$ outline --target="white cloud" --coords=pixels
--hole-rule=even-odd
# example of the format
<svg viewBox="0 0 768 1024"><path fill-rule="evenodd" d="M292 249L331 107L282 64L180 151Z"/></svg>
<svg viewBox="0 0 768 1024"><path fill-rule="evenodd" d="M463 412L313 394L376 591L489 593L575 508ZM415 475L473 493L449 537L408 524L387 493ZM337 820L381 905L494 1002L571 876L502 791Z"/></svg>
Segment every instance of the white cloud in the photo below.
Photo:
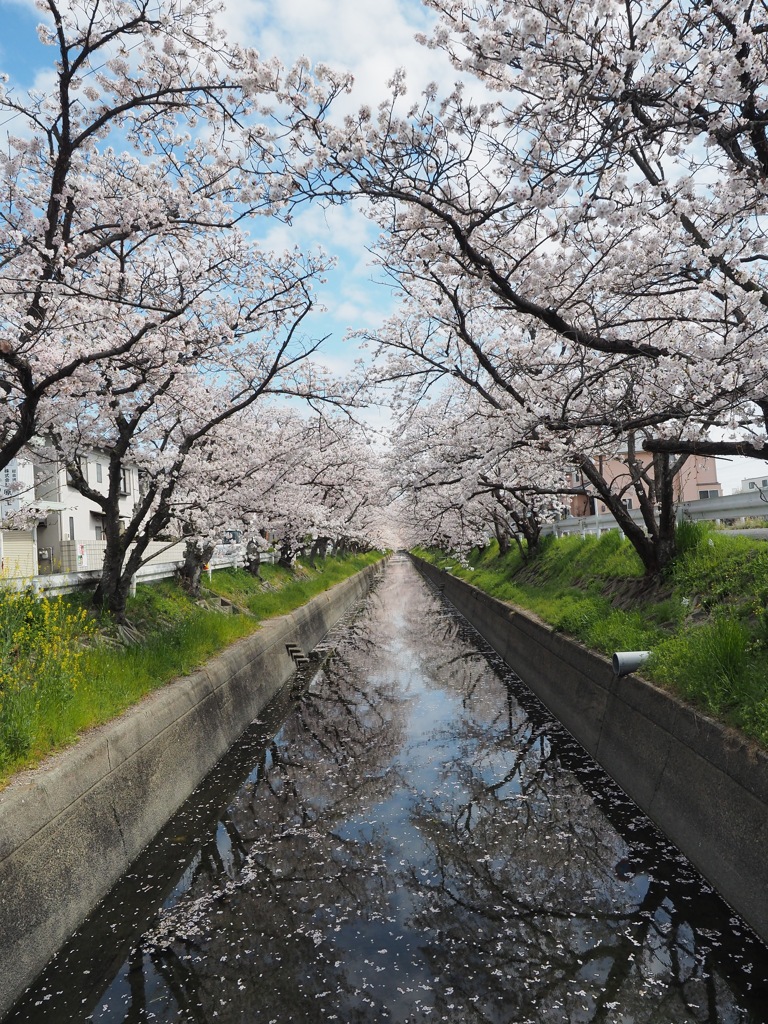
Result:
<svg viewBox="0 0 768 1024"><path fill-rule="evenodd" d="M280 251L298 246L306 251L317 246L337 258L337 265L327 272L327 283L318 289L317 300L327 311L314 314L311 319L311 334L332 334L334 351L350 363L357 354L355 342L340 342L348 330L375 330L391 312L393 303L392 290L374 282L380 276L367 249L376 239L378 228L352 206L336 206L324 209L317 205L301 209L291 225L276 221L265 221L258 237L263 248Z"/></svg>
<svg viewBox="0 0 768 1024"><path fill-rule="evenodd" d="M425 49L414 40L415 33L428 28L436 19L414 0L284 0L279 4L268 4L258 0L240 0L237 4L230 2L223 21L232 37L255 46L264 58L276 56L289 65L301 57L307 57L312 65L321 62L352 72L355 78L354 93L346 105L354 108L364 103L374 106L387 97L386 83L398 67L408 68L410 86L417 95L429 82L452 80L455 75L443 53Z"/></svg>
<svg viewBox="0 0 768 1024"><path fill-rule="evenodd" d="M315 244L339 254L345 254L356 259L367 260L366 246L374 242L379 230L363 214L352 205L323 207L319 204L307 205L297 208L290 225L276 219L258 220L254 223L254 234L265 249L281 250L299 245L303 247Z"/></svg>

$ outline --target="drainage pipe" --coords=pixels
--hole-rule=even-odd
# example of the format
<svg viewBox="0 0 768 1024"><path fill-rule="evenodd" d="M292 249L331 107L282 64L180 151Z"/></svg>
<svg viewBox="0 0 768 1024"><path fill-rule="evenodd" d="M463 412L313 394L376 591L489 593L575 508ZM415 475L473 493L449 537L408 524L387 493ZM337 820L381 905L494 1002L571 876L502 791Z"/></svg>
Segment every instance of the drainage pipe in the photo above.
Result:
<svg viewBox="0 0 768 1024"><path fill-rule="evenodd" d="M618 652L614 653L612 659L613 671L616 676L621 676L632 673L648 660L650 653L649 651L633 651L631 652Z"/></svg>

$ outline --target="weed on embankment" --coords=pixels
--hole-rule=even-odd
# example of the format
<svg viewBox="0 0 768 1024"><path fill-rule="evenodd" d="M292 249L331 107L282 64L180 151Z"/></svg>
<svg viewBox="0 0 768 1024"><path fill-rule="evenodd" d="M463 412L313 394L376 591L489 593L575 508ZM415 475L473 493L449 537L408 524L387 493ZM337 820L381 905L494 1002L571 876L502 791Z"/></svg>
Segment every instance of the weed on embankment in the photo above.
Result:
<svg viewBox="0 0 768 1024"><path fill-rule="evenodd" d="M89 612L87 594L40 600L29 590L18 592L8 587L0 588L0 786L16 772L37 763L49 753L74 741L82 731L110 720L171 679L190 672L231 643L257 630L261 621L288 612L383 557L380 552L333 558L289 570L269 564L261 567L261 580L240 569L216 570L206 585L203 601L196 601L171 580L138 586L136 597L128 599L128 625L119 627L106 618L97 619Z"/></svg>
<svg viewBox="0 0 768 1024"><path fill-rule="evenodd" d="M651 657L641 671L644 676L768 747L768 542L723 534L703 524L683 523L678 532L678 557L662 579L645 580L642 565L630 545L615 530L598 537L545 538L538 556L525 563L516 548L501 556L495 543L464 558L421 549L414 552L498 598L532 611L546 622L590 648L609 655L618 650L651 650Z"/></svg>

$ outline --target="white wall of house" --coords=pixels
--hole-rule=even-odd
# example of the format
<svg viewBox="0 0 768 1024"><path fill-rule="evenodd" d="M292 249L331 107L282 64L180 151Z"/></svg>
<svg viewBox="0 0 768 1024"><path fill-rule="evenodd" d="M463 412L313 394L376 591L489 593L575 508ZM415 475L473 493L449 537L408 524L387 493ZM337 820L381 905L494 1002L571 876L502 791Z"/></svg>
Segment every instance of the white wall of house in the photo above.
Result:
<svg viewBox="0 0 768 1024"><path fill-rule="evenodd" d="M740 490L743 493L759 491L760 490L768 492L768 476L759 477L749 478L742 480Z"/></svg>
<svg viewBox="0 0 768 1024"><path fill-rule="evenodd" d="M13 458L0 472L0 520L4 519L9 515L20 510L22 506L30 504L35 496L34 468L31 461L23 458Z"/></svg>
<svg viewBox="0 0 768 1024"><path fill-rule="evenodd" d="M52 501L63 507L49 513L38 529L38 554L41 571L71 571L100 567L104 544L103 517L98 504L80 494L69 481L66 467L54 457L51 449L44 449L35 467L36 499ZM95 453L89 455L83 467L87 482L93 489L106 494L108 486L108 465L106 457ZM121 518L131 519L138 496L138 473L136 467L130 466L125 469L119 506Z"/></svg>

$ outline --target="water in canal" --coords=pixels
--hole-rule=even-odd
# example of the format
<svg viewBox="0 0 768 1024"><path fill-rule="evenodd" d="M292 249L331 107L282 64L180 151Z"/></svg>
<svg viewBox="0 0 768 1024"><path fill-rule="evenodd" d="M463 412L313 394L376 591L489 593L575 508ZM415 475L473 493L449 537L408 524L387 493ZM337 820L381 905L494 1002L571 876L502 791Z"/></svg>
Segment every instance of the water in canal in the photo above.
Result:
<svg viewBox="0 0 768 1024"><path fill-rule="evenodd" d="M460 619L425 583L406 558L391 559L364 608L330 635L335 654L305 693L284 692L166 828L7 1018L7 1022L246 1022L250 1024L408 1022L605 1022L609 1024L729 1024L768 1021L768 952Z"/></svg>

